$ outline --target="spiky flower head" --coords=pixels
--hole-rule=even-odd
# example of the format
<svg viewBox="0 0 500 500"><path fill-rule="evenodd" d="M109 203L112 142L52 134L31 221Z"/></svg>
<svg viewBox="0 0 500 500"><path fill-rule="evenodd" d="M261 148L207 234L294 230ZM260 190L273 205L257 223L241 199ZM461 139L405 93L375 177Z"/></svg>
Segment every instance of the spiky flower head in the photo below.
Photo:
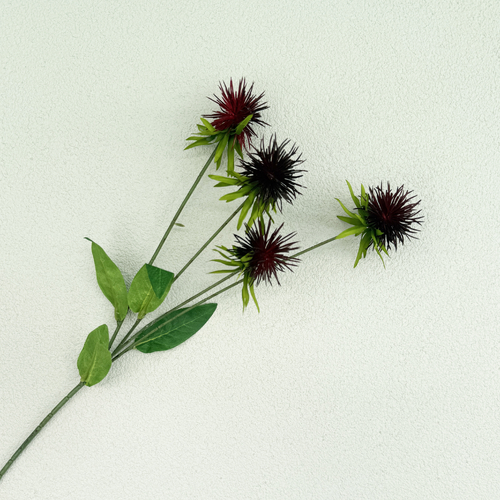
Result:
<svg viewBox="0 0 500 500"><path fill-rule="evenodd" d="M238 173L233 173L231 177L226 177L211 175L211 178L218 181L217 187L237 186L238 190L223 196L221 200L229 202L246 196L238 223L238 230L249 212L251 214L248 223L249 227L266 212L270 217L270 210L282 212L283 201L291 204L300 193L299 188L303 187L297 182L304 171L298 168L303 162L296 145L286 148L291 141L285 140L279 145L274 134L271 138L267 147L262 139L259 149L254 147L247 160L241 160L239 166L242 170Z"/></svg>
<svg viewBox="0 0 500 500"><path fill-rule="evenodd" d="M229 273L238 272L243 278L242 298L244 308L248 305L250 294L259 310L258 304L255 294L254 287L263 281L270 284L275 280L280 285L278 273L290 269L298 263L298 258L288 257L289 253L298 249L297 243L289 241L297 234L292 233L285 236L278 234L283 227L283 223L271 233L271 220L266 227L262 219L252 227L246 226L246 232L244 236L235 235L236 244L230 249L220 245L216 250L223 258L213 260L229 267L231 269L215 271L215 273Z"/></svg>
<svg viewBox="0 0 500 500"><path fill-rule="evenodd" d="M422 225L423 217L418 215L421 210L416 210L421 200L415 201L416 195L410 196L412 191L404 190L404 184L393 191L388 182L385 190L382 185L369 189L368 194L362 184L360 198L354 195L351 185L347 182L351 196L356 206L354 213L350 211L337 199L349 217L338 216L338 218L354 226L344 231L335 238L339 239L351 235L361 235L360 244L354 267L358 264L359 260L366 255L368 249L372 246L383 261L381 250L387 255L392 246L396 251L398 243L403 245L406 239L414 238L419 229L411 226L415 224Z"/></svg>
<svg viewBox="0 0 500 500"><path fill-rule="evenodd" d="M256 136L254 125L264 126L268 124L262 120L261 113L269 107L263 100L264 92L259 95L253 93L253 84L247 87L246 81L243 77L239 82L237 90L234 88L232 78L228 87L224 82L219 84L221 95L208 98L219 106L218 110L201 118L202 124L197 126L198 132L186 140L193 141L186 149L198 146L218 143L214 158L218 168L220 164L222 155L226 147L228 152L228 172L234 171L234 150L243 158L242 148L248 149L251 145L252 138Z"/></svg>

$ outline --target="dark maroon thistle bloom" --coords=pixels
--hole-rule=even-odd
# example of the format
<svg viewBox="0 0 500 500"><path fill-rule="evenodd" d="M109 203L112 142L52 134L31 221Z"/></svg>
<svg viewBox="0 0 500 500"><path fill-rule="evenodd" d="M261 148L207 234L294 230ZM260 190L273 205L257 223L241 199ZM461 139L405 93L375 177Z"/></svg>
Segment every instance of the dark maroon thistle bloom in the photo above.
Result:
<svg viewBox="0 0 500 500"><path fill-rule="evenodd" d="M299 192L298 188L302 186L297 181L305 170L296 169L303 161L300 154L296 157L298 149L296 145L292 146L289 152L285 150L290 141L286 140L279 145L274 135L266 148L262 139L260 149L254 147L247 160L240 161L241 174L247 178L247 184L254 184L258 193L256 197L260 204L267 207L270 205L282 211L282 200L292 204Z"/></svg>
<svg viewBox="0 0 500 500"><path fill-rule="evenodd" d="M300 259L287 257L288 253L298 249L296 243L290 241L297 233L292 233L286 236L279 235L279 232L283 226L283 224L270 235L271 224L270 220L267 227L268 228L264 229L264 222L259 223L248 229L244 237L235 234L237 244L233 248L231 252L235 257L245 260L245 272L251 279L251 283L259 284L262 280L271 284L273 276L279 285L278 272L282 272L287 269L291 270L293 266L297 264Z"/></svg>
<svg viewBox="0 0 500 500"><path fill-rule="evenodd" d="M405 191L403 185L399 187L393 192L390 187L388 182L386 191L380 186L373 188L369 188L369 196L366 221L368 226L382 232L378 238L388 251L393 245L396 250L398 243L403 244L405 239L414 238L419 229L412 227L412 224L416 224L421 225L423 217L418 215L421 211L416 209L421 200L413 201L417 196L409 196L413 191Z"/></svg>
<svg viewBox="0 0 500 500"><path fill-rule="evenodd" d="M204 116L212 121L212 126L219 131L223 131L229 129L236 129L239 124L249 116L253 115L251 120L237 137L240 146L247 148L250 146L252 137L257 136L252 126L255 124L263 126L268 124L261 119L261 112L269 107L262 101L264 93L257 96L253 94L253 83L247 90L245 78L241 78L236 92L231 79L229 87L224 83L220 83L221 97L215 95L211 100L220 106L220 110Z"/></svg>
<svg viewBox="0 0 500 500"><path fill-rule="evenodd" d="M236 235L236 244L230 249L220 245L216 251L224 258L214 260L227 266L228 270L219 270L214 273L237 273L243 277L242 296L244 310L247 306L251 296L259 311L259 306L255 294L254 285L258 285L262 281L272 284L273 277L279 283L278 273L290 269L297 264L298 259L294 257L287 257L288 253L298 249L297 244L290 241L295 235L295 233L284 236L278 234L283 225L271 233L271 220L266 228L262 219L251 228L246 225L246 233L244 237Z"/></svg>

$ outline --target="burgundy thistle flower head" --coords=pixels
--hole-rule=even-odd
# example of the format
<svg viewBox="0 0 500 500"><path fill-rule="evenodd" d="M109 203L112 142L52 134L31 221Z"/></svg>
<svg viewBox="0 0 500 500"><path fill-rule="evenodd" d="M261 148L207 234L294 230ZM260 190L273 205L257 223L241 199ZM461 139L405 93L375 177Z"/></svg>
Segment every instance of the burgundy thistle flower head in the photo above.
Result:
<svg viewBox="0 0 500 500"><path fill-rule="evenodd" d="M186 139L193 142L184 149L207 145L216 145L213 155L218 170L221 163L223 152L227 149L228 172L230 176L234 171L234 161L235 151L243 158L242 148L248 149L251 145L252 138L257 135L253 125L269 125L262 120L261 112L270 107L263 101L264 93L257 95L253 94L253 84L247 88L246 80L242 78L239 83L237 91L234 89L232 80L230 80L229 88L226 84L220 83L221 97L208 98L219 105L220 109L211 114L205 115L201 119L202 124L197 124L198 132ZM212 120L211 124L206 118Z"/></svg>
<svg viewBox="0 0 500 500"><path fill-rule="evenodd" d="M268 124L261 119L261 112L268 108L267 104L262 101L264 97L264 92L258 96L253 93L253 83L248 89L244 78L239 80L238 90L234 90L232 78L228 87L225 83L220 83L219 86L221 93L221 97L214 95L210 100L219 105L220 110L208 115L203 115L212 121L211 125L218 131L232 130L236 131L239 125L250 116L252 117L241 132L237 135L237 139L241 147L248 148L251 144L252 137L257 136L252 126L257 125L264 126Z"/></svg>
<svg viewBox="0 0 500 500"><path fill-rule="evenodd" d="M271 233L271 220L266 227L262 219L251 228L246 225L246 232L244 237L235 234L236 244L230 249L220 245L216 251L224 258L214 260L227 266L231 269L215 271L215 273L232 273L236 271L243 276L243 284L242 295L244 308L247 306L251 295L258 309L259 308L253 287L263 281L272 285L273 277L279 285L278 273L290 269L298 263L299 259L287 256L289 253L298 249L297 243L289 241L297 234L293 233L284 236L279 234L283 224Z"/></svg>
<svg viewBox="0 0 500 500"><path fill-rule="evenodd" d="M390 187L390 183L387 183L387 189L383 189L382 184L374 188L369 188L368 207L366 220L368 226L383 233L379 236L379 240L389 251L393 245L396 250L398 242L404 244L405 239L415 238L418 229L411 226L415 224L421 225L423 217L418 215L421 211L416 209L421 200L413 201L417 195L409 196L413 192L404 190L404 185L400 186L393 192Z"/></svg>
<svg viewBox="0 0 500 500"><path fill-rule="evenodd" d="M265 211L269 215L270 209L282 211L283 201L291 204L300 193L299 188L304 187L297 182L305 171L298 168L304 161L298 153L297 145L293 145L287 150L289 140L284 141L278 146L276 136L272 136L267 147L262 139L259 150L255 146L247 159L240 161L241 173L235 173L230 177L210 175L211 178L218 181L217 187L224 187L235 186L240 187L238 191L225 195L220 199L229 202L246 196L238 223L238 230L249 212L251 214L247 225L252 226L253 222L262 216Z"/></svg>
<svg viewBox="0 0 500 500"><path fill-rule="evenodd" d="M393 192L388 182L385 191L382 184L374 188L369 188L368 194L362 184L360 198L354 195L351 185L347 181L352 199L357 207L351 212L337 199L348 216L338 216L339 219L353 226L339 234L336 238L339 239L351 235L361 235L360 245L354 267L358 264L359 260L366 255L368 248L373 247L383 261L381 250L387 255L392 246L397 250L398 243L403 245L406 239L414 238L419 229L411 226L415 224L422 225L423 217L418 215L421 210L416 210L421 200L415 201L416 195L410 196L412 192L404 190L404 186L400 186Z"/></svg>

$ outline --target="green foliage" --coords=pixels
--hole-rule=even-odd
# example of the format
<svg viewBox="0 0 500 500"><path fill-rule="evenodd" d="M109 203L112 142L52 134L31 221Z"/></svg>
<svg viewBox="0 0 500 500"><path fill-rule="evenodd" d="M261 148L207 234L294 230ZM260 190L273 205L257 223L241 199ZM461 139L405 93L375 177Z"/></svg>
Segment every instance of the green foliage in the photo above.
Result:
<svg viewBox="0 0 500 500"><path fill-rule="evenodd" d="M153 311L159 307L165 299L171 287L174 278L174 274L146 263L137 273L132 282L128 295L128 305L132 311L138 313L138 319L142 319L146 314Z"/></svg>
<svg viewBox="0 0 500 500"><path fill-rule="evenodd" d="M200 146L213 145L217 144L214 160L217 171L221 164L223 152L227 149L227 171L228 175L234 175L234 162L235 152L243 159L243 154L242 149L237 138L252 119L254 115L248 115L245 119L241 121L235 129L230 128L220 131L216 129L206 119L201 118L202 124L197 125L198 131L193 135L185 139L192 142L185 149L189 149Z"/></svg>
<svg viewBox="0 0 500 500"><path fill-rule="evenodd" d="M198 305L192 309L188 308L176 309L152 324L141 332L137 339L139 343L136 347L140 352L147 353L169 350L179 345L188 339L201 329L210 318L216 310L217 304L213 303ZM140 339L145 339L142 343Z"/></svg>
<svg viewBox="0 0 500 500"><path fill-rule="evenodd" d="M94 261L98 285L105 296L115 308L115 319L118 321L123 321L128 311L127 290L122 274L119 269L100 246L88 238L85 238L92 242L92 253Z"/></svg>
<svg viewBox="0 0 500 500"><path fill-rule="evenodd" d="M360 243L354 266L355 268L361 259L365 257L370 246L372 246L381 259L385 268L385 264L381 252L382 251L387 255L389 255L384 245L380 241L379 237L383 234L380 230L370 227L367 221L368 213L369 196L366 191L363 185L361 185L361 194L358 198L354 193L350 183L346 180L351 197L356 207L353 212L347 209L345 205L338 199L337 200L348 217L342 216L337 216L340 220L354 226L345 230L336 237L337 240L352 235L357 236L361 236Z"/></svg>
<svg viewBox="0 0 500 500"><path fill-rule="evenodd" d="M110 370L112 362L111 353L108 348L109 340L109 334L107 325L103 324L91 332L88 336L77 360L77 365L82 382L85 382L87 386L92 386L98 383L104 379Z"/></svg>

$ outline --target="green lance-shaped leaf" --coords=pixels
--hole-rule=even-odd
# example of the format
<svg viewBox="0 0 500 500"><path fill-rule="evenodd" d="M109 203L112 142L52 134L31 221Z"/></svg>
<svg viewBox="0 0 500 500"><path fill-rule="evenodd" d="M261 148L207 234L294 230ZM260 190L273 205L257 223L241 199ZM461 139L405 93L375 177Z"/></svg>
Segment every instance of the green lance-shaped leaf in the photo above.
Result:
<svg viewBox="0 0 500 500"><path fill-rule="evenodd" d="M109 340L109 334L107 325L103 324L94 330L88 335L83 348L77 360L77 365L82 382L85 382L87 386L92 386L98 383L104 379L108 373L111 367L112 361L111 353L108 348Z"/></svg>
<svg viewBox="0 0 500 500"><path fill-rule="evenodd" d="M187 340L202 328L216 310L217 304L213 303L200 305L184 313L188 308L176 309L147 328L139 335L137 340L139 343L136 347L140 352L147 353L169 350L179 345ZM144 338L149 335L152 335L141 343L140 339Z"/></svg>
<svg viewBox="0 0 500 500"><path fill-rule="evenodd" d="M165 299L171 287L174 278L174 274L146 263L137 273L132 282L128 295L128 305L132 311L138 313L138 319L142 319L148 313L153 311L160 306Z"/></svg>
<svg viewBox="0 0 500 500"><path fill-rule="evenodd" d="M92 242L92 253L94 261L98 285L105 296L115 308L115 319L120 322L124 320L128 311L127 290L122 273L119 269L100 246L88 238L85 238Z"/></svg>

